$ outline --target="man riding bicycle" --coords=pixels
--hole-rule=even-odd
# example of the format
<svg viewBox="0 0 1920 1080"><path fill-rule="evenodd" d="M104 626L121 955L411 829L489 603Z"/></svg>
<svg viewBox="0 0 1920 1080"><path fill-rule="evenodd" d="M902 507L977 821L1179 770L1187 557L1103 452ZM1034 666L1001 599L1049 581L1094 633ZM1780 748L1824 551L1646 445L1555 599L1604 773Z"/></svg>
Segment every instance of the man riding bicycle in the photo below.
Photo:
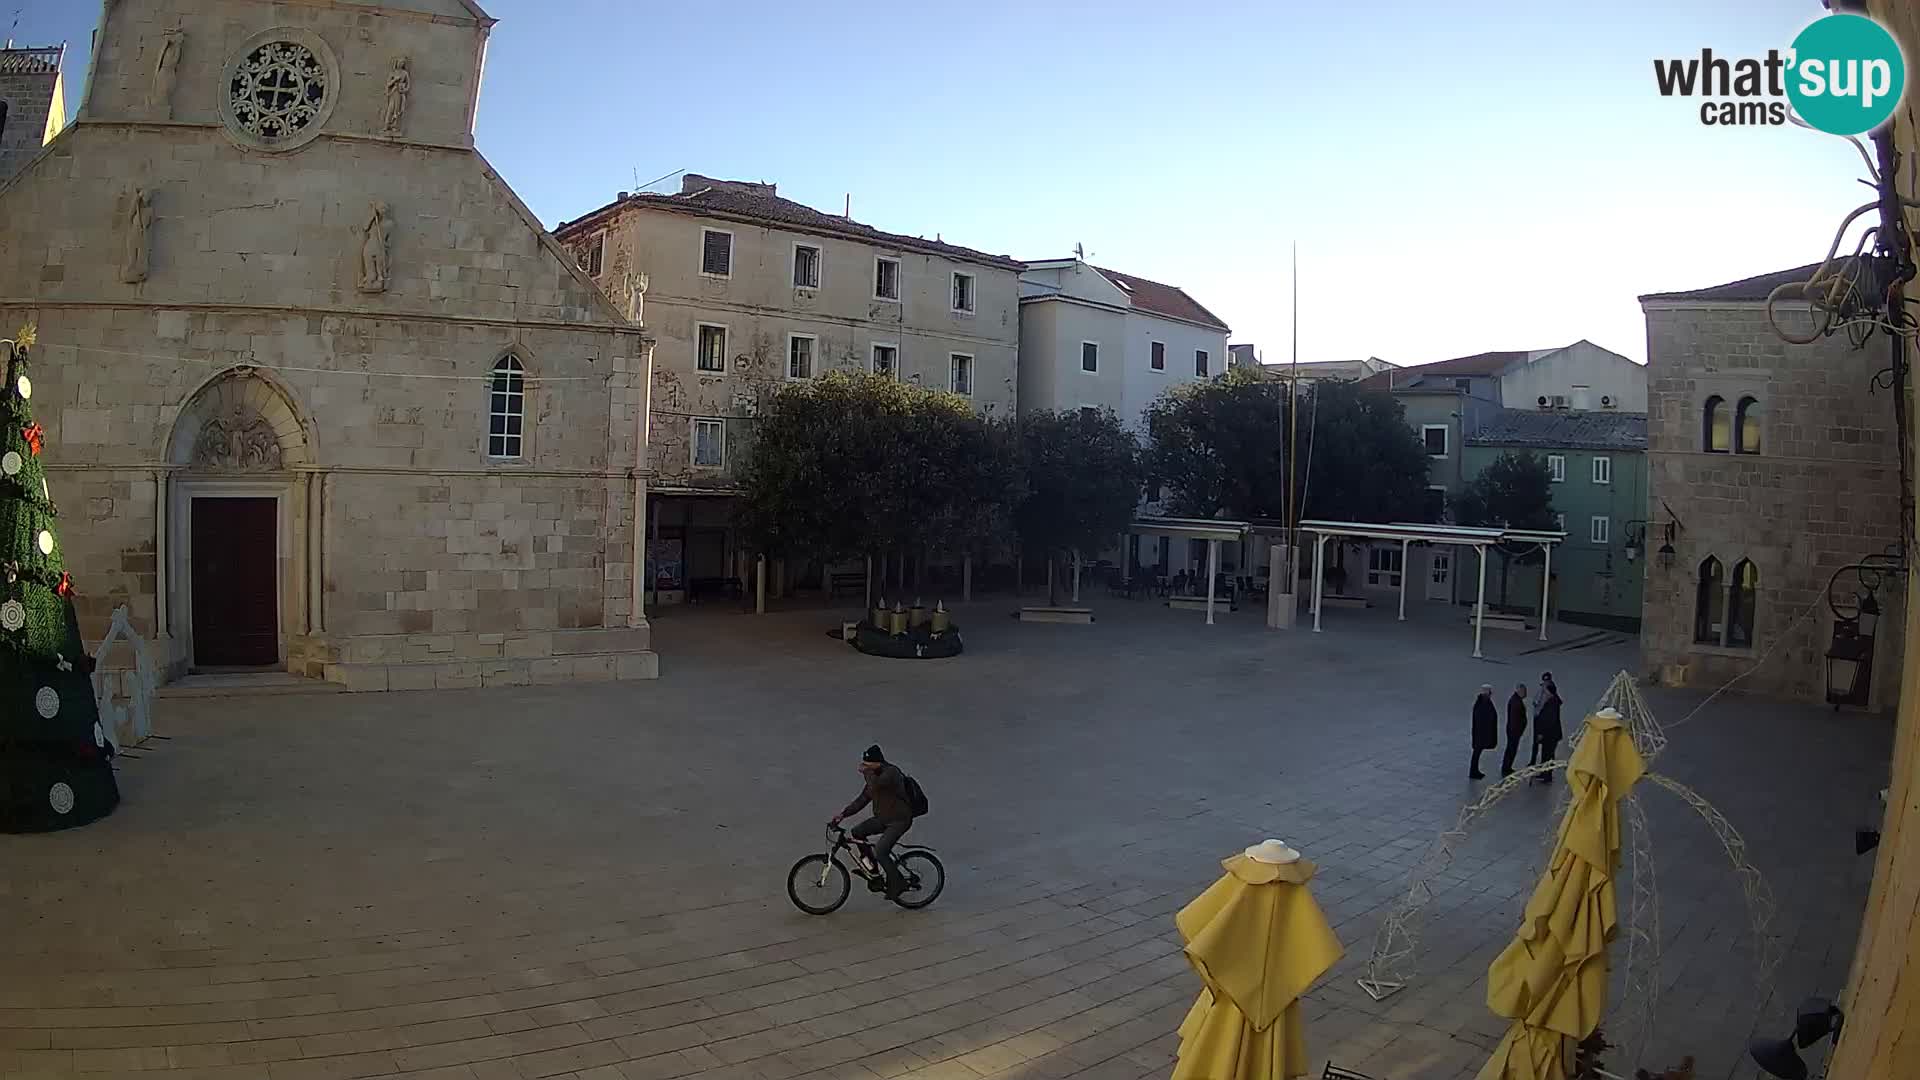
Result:
<svg viewBox="0 0 1920 1080"><path fill-rule="evenodd" d="M872 815L851 829L850 835L857 839L872 838L871 846L875 859L885 875L885 895L890 900L896 899L905 886L892 855L894 846L913 824L913 814L905 776L899 768L887 762L878 744L867 747L858 766L865 779L863 789L857 798L831 820L830 824L838 826L842 820L871 805Z"/></svg>

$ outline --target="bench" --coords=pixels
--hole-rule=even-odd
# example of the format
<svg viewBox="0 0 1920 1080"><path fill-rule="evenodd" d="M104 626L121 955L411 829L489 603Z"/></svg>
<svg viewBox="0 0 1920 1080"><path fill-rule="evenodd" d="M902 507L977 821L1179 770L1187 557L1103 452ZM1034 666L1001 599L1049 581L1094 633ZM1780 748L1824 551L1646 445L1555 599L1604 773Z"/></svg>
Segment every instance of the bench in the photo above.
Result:
<svg viewBox="0 0 1920 1080"><path fill-rule="evenodd" d="M1082 607L1036 606L1020 608L1016 615L1017 620L1024 622L1090 624L1094 621L1092 609Z"/></svg>
<svg viewBox="0 0 1920 1080"><path fill-rule="evenodd" d="M830 598L837 598L843 591L865 593L867 578L865 571L854 572L837 572L830 575L829 588Z"/></svg>

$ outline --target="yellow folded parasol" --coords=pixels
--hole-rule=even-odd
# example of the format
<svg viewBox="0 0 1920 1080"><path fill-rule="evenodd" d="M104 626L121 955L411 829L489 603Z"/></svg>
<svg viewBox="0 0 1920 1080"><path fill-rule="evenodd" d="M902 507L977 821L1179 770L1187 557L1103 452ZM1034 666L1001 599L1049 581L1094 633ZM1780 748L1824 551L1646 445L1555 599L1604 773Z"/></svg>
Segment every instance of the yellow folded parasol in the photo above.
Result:
<svg viewBox="0 0 1920 1080"><path fill-rule="evenodd" d="M1609 708L1586 718L1587 731L1565 771L1574 795L1560 826L1548 870L1530 898L1517 936L1489 967L1488 1007L1516 1021L1478 1075L1478 1080L1562 1080L1568 1073L1570 1047L1593 1032L1605 1011L1609 967L1607 950L1617 931L1615 880L1621 845L1619 803L1644 773L1644 763L1619 715Z"/></svg>
<svg viewBox="0 0 1920 1080"><path fill-rule="evenodd" d="M1316 867L1280 842L1270 840L1222 862L1226 873L1175 917L1189 959L1205 985L1179 1029L1180 1045L1173 1080L1282 1080L1307 1074L1308 1064L1298 1004L1299 996L1340 958L1343 950L1307 887Z"/></svg>

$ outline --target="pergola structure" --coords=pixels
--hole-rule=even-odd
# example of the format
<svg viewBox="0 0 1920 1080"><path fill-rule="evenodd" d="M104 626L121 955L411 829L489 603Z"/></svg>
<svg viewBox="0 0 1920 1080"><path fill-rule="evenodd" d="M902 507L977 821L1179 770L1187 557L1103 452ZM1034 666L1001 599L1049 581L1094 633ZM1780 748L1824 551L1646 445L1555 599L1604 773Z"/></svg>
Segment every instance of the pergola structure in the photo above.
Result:
<svg viewBox="0 0 1920 1080"><path fill-rule="evenodd" d="M1486 559L1488 547L1505 543L1540 545L1546 554L1542 580L1539 640L1547 641L1547 617L1553 545L1565 541L1565 532L1405 523L1370 523L1306 520L1298 525L1301 532L1314 534L1314 577L1312 602L1313 632L1320 632L1324 574L1324 548L1327 541L1335 538L1400 541L1402 552L1399 597L1399 620L1406 619L1406 584L1409 577L1407 553L1413 542L1473 547L1479 559L1474 621L1474 658L1480 658L1485 609Z"/></svg>
<svg viewBox="0 0 1920 1080"><path fill-rule="evenodd" d="M1194 539L1206 541L1208 545L1206 624L1213 625L1217 578L1219 570L1219 548L1222 541L1241 542L1250 527L1247 522L1210 519L1159 517L1138 517L1128 527L1128 534L1165 536L1176 539ZM1123 544L1122 571L1124 581L1130 573L1132 557Z"/></svg>

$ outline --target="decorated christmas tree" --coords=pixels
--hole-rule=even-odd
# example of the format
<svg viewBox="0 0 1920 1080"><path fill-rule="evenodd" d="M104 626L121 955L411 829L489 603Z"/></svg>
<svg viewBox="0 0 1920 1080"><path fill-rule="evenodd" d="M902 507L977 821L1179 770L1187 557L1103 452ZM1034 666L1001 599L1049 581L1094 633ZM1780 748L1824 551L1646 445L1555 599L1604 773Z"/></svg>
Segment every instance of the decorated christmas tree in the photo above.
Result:
<svg viewBox="0 0 1920 1080"><path fill-rule="evenodd" d="M40 457L44 435L32 414L28 354L34 337L29 326L13 342L0 342L6 354L5 383L0 388L0 832L46 831L85 824L110 813L120 799L111 766L112 747L101 726L89 676L93 664L84 650L71 598L75 589L64 567L55 527L56 511L49 494Z"/></svg>

